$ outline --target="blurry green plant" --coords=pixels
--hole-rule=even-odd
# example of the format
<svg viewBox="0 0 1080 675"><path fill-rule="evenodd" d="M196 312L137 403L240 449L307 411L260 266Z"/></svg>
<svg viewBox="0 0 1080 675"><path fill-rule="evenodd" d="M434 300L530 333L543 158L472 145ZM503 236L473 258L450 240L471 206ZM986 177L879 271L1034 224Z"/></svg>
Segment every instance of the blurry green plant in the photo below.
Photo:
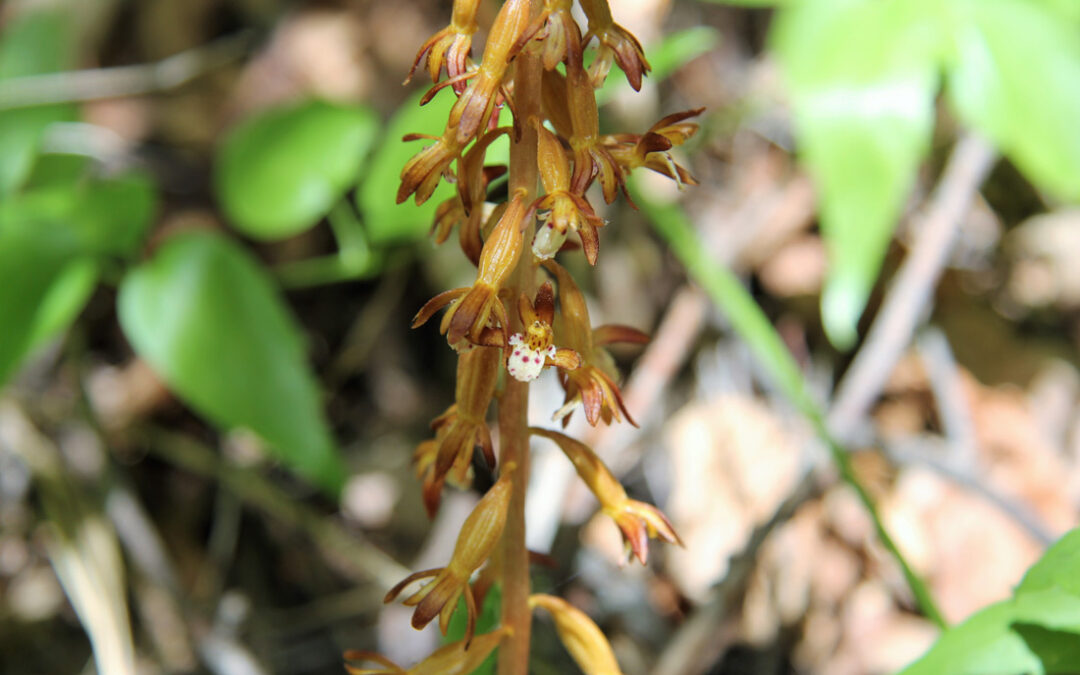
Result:
<svg viewBox="0 0 1080 675"><path fill-rule="evenodd" d="M943 89L949 112L963 125L987 138L1051 199L1080 201L1080 4L1075 0L718 0L722 3L756 7L777 6L769 42L786 78L801 161L818 184L820 223L831 261L821 301L824 326L831 341L840 348L849 349L856 342L858 322L879 272L887 247L918 170L930 151L938 95Z"/></svg>

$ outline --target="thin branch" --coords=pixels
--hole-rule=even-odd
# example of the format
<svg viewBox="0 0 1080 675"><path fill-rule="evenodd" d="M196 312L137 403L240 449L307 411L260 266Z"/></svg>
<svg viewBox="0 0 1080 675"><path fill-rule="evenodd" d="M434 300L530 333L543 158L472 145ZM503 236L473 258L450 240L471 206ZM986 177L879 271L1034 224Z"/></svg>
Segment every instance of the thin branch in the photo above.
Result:
<svg viewBox="0 0 1080 675"><path fill-rule="evenodd" d="M140 95L179 87L209 71L239 58L248 51L253 41L254 33L248 29L152 63L128 66L60 72L14 78L0 82L0 110Z"/></svg>
<svg viewBox="0 0 1080 675"><path fill-rule="evenodd" d="M944 268L963 219L974 196L997 158L993 148L979 137L967 135L958 142L922 221L916 228L916 241L885 298L882 308L849 370L841 382L827 419L827 426L831 433L842 442L848 442L874 400L879 394L901 353L910 344L916 327L931 305L932 294Z"/></svg>

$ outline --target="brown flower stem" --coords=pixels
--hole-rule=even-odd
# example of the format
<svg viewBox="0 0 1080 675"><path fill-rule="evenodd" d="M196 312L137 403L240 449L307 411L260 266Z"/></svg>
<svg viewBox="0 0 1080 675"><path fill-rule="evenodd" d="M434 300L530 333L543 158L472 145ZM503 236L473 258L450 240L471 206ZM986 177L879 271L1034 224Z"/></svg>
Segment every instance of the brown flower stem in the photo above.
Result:
<svg viewBox="0 0 1080 675"><path fill-rule="evenodd" d="M499 404L498 419L502 470L514 463L511 479L513 487L506 524L501 544L502 584L502 625L512 629L512 634L499 648L498 675L527 675L530 643L531 612L527 602L530 591L529 562L525 539L525 501L529 472L528 400L529 384L508 377ZM520 137L511 143L509 185L511 195L520 188L527 190L530 201L535 194L538 179L536 130L528 121L540 113L541 62L531 49L525 49L515 61L514 100ZM530 220L524 238L526 248L509 285L511 332L522 331L516 300L523 291L532 296L536 266L530 251L534 227ZM539 0L532 0L531 14L536 15L539 10Z"/></svg>

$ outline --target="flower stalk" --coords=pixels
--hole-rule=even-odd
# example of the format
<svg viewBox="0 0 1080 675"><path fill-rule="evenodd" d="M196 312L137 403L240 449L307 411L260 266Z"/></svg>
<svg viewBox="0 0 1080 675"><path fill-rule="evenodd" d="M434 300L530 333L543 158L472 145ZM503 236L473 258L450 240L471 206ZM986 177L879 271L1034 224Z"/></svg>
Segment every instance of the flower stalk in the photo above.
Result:
<svg viewBox="0 0 1080 675"><path fill-rule="evenodd" d="M698 129L689 119L701 110L669 115L643 134L600 135L595 90L603 83L612 62L618 63L635 89L650 69L637 40L613 19L607 0L577 0L589 19L586 33L572 17L573 0L505 0L489 30L481 61L473 63L471 55L477 0L455 0L451 24L420 46L410 77L422 63L434 84L424 100L449 87L458 98L440 135L410 134L407 139L432 141L404 166L396 199L426 202L442 179L457 183L456 195L439 206L432 232L437 243L448 241L455 226L462 252L478 269L472 286L440 292L420 309L412 324L417 328L444 310L438 327L458 356L456 402L432 422L434 437L419 444L413 457L429 516L437 511L444 488L468 489L479 466L493 470L498 477L464 525L448 565L408 576L386 595L390 602L416 581L424 584L403 602L415 608L412 624L419 628L437 618L444 634L460 598L468 614L465 640L446 646L409 672L459 671L498 646L498 675L528 675L532 610L540 606L552 613L576 659L583 661L577 642L587 637L589 672L619 672L602 632L585 615L557 598L532 595L525 535L525 501L530 469L530 436L546 436L561 447L623 533L629 550L644 565L649 537L680 543L670 523L657 508L631 498L587 446L559 433L529 426L529 383L550 367L556 369L567 398L554 419L564 419L580 402L591 425L633 421L618 391L618 373L603 347L613 341L644 343L645 333L625 326L591 326L579 286L556 259L580 247L589 265L598 262L600 220L586 191L598 181L605 201L614 201L632 171L643 167L671 177L680 184L695 184L689 172L676 164L670 152ZM473 636L478 605L491 582L501 585L501 625L495 632ZM505 133L511 140L509 167L485 164L488 146ZM356 673L406 672L376 654L355 652L352 656L380 664L379 670L351 666ZM493 205L488 193L506 173L508 201ZM497 406L497 444L486 424L491 402ZM512 113L513 126L497 126L502 108ZM586 69L585 50L597 49L592 68Z"/></svg>

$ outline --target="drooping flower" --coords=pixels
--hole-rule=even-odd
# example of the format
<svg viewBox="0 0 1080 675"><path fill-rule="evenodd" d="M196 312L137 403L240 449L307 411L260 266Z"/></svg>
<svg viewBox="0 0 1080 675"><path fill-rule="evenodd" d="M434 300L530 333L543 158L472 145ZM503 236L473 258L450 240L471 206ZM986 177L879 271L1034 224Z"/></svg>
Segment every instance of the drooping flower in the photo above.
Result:
<svg viewBox="0 0 1080 675"><path fill-rule="evenodd" d="M602 144L599 132L599 118L594 88L583 66L581 44L568 44L568 57L566 62L565 97L571 131L568 138L574 161L569 190L574 194L583 195L595 179L599 177L605 201L612 204L620 188L626 193L624 177L616 161Z"/></svg>
<svg viewBox="0 0 1080 675"><path fill-rule="evenodd" d="M346 670L352 675L468 675L474 672L512 631L510 627L500 627L490 632L476 636L470 643L463 640L443 646L419 663L406 670L381 655L372 652L353 650L344 653L347 661L378 663L380 667L363 667L345 664Z"/></svg>
<svg viewBox="0 0 1080 675"><path fill-rule="evenodd" d="M529 301L526 295L522 294L519 300L519 312L526 331L512 335L509 339L506 358L507 372L518 381L529 382L538 377L544 367L553 365L565 370L575 370L580 364L580 357L573 350L555 347L551 323L554 310L552 289L550 283L544 283L537 293L535 305Z"/></svg>
<svg viewBox="0 0 1080 675"><path fill-rule="evenodd" d="M571 191L571 169L563 147L554 134L538 123L538 163L542 182L546 194L537 200L534 205L539 215L539 224L535 234L532 249L537 258L544 260L551 258L562 246L570 232L575 232L579 235L586 258L590 264L595 264L598 255L599 239L597 231L604 223L596 214L584 196Z"/></svg>
<svg viewBox="0 0 1080 675"><path fill-rule="evenodd" d="M554 415L554 419L563 421L564 427L569 421L569 416L578 403L582 404L588 422L594 426L602 420L609 425L613 420L621 422L624 415L631 424L636 424L626 407L615 379L617 375L613 361L603 346L615 342L624 342L642 344L648 341L648 336L634 328L618 325L606 325L592 328L585 299L572 277L562 266L553 261L546 261L544 267L556 277L561 307L560 320L557 328L567 347L578 353L582 360L580 367L572 371L560 371L560 381L566 394L564 404Z"/></svg>
<svg viewBox="0 0 1080 675"><path fill-rule="evenodd" d="M456 486L467 487L470 483L470 471L475 447L480 447L488 467L494 469L495 457L491 434L484 419L495 389L500 363L499 349L490 347L476 347L459 353L456 386L456 402L432 422L436 438L421 443L414 454L414 466L423 483L423 500L429 516L433 516L439 506L443 483L448 477Z"/></svg>
<svg viewBox="0 0 1080 675"><path fill-rule="evenodd" d="M635 91L640 90L642 77L651 70L640 42L627 30L614 22L607 0L580 0L581 6L588 18L588 30L585 37L585 43L592 37L596 37L600 45L597 55L590 68L590 75L595 87L600 87L604 83L613 59L625 73L627 80Z"/></svg>
<svg viewBox="0 0 1080 675"><path fill-rule="evenodd" d="M531 427L530 432L535 436L545 437L556 443L573 464L578 474L600 502L602 511L613 519L621 531L626 549L644 565L647 560L649 538L657 538L682 546L681 541L668 520L659 509L646 503L630 499L622 486L594 452L585 444L559 432Z"/></svg>
<svg viewBox="0 0 1080 675"><path fill-rule="evenodd" d="M444 66L450 79L459 80L453 87L459 96L464 90L464 82L460 82L460 77L468 72L472 38L477 29L476 14L480 0L454 0L450 24L427 40L418 52L404 84L408 84L425 55L428 55L425 63L431 77L432 83L438 83L440 73Z"/></svg>
<svg viewBox="0 0 1080 675"><path fill-rule="evenodd" d="M459 242L462 250L472 263L478 265L483 245L481 234L487 188L490 182L505 173L506 167L502 165L484 166L486 152L490 144L509 131L510 127L501 127L485 133L457 160L457 190L455 195L442 203L437 209L432 233L437 244L444 243L453 227L459 225Z"/></svg>
<svg viewBox="0 0 1080 675"><path fill-rule="evenodd" d="M536 40L541 42L540 59L545 70L554 70L558 64L566 59L568 54L567 44L571 42L581 43L580 29L571 14L572 0L545 0L543 10L526 31L519 41L519 46L514 49L515 53L529 41Z"/></svg>
<svg viewBox="0 0 1080 675"><path fill-rule="evenodd" d="M449 171L450 164L460 155L463 145L456 142L452 134L444 133L443 137L435 138L419 134L408 134L403 140L407 141L425 138L437 141L432 145L428 146L412 157L404 166L401 173L401 181L396 194L396 203L403 203L410 195L415 195L414 200L417 205L425 203L437 187L439 182Z"/></svg>
<svg viewBox="0 0 1080 675"><path fill-rule="evenodd" d="M555 596L540 594L532 594L528 600L529 606L534 609L538 607L545 610L551 615L561 641L584 675L622 675L613 651L602 631L586 614L564 600Z"/></svg>
<svg viewBox="0 0 1080 675"><path fill-rule="evenodd" d="M669 151L674 147L681 145L698 131L699 124L684 121L700 114L705 108L699 108L669 115L658 121L644 135L626 134L615 134L603 136L601 142L626 175L637 168L644 167L662 174L676 181L680 188L686 185L696 185L697 181L686 169L675 162Z"/></svg>
<svg viewBox="0 0 1080 675"><path fill-rule="evenodd" d="M473 78L452 109L448 118L447 133L453 133L458 144L464 146L486 128L491 120L497 101L496 95L502 87L514 49L529 23L529 0L507 0L501 8L491 28L481 62L475 71L460 78ZM450 79L439 85L435 89L448 84L456 84L458 80ZM509 96L502 99L509 102Z"/></svg>
<svg viewBox="0 0 1080 675"><path fill-rule="evenodd" d="M438 616L440 630L445 635L459 598L464 597L467 611L467 623L464 643L467 647L474 633L477 610L469 578L489 558L501 535L506 521L507 510L513 486L508 476L512 470L508 463L504 468L504 476L495 483L478 503L462 526L450 562L446 567L426 570L409 575L386 594L384 602L392 602L411 583L424 579L432 579L402 602L407 606L416 606L411 623L414 628L421 629Z"/></svg>
<svg viewBox="0 0 1080 675"><path fill-rule="evenodd" d="M524 225L532 210L525 200L526 190L518 189L483 246L479 262L477 278L472 287L454 289L438 294L422 307L413 320L411 327L415 328L423 324L441 308L450 306L440 325L440 331L447 335L448 342L459 349L464 341L479 345L505 346L509 339L508 316L498 294L514 269L521 254ZM501 333L501 341L493 341L494 335L490 332L485 335L485 329L489 329L493 319Z"/></svg>

